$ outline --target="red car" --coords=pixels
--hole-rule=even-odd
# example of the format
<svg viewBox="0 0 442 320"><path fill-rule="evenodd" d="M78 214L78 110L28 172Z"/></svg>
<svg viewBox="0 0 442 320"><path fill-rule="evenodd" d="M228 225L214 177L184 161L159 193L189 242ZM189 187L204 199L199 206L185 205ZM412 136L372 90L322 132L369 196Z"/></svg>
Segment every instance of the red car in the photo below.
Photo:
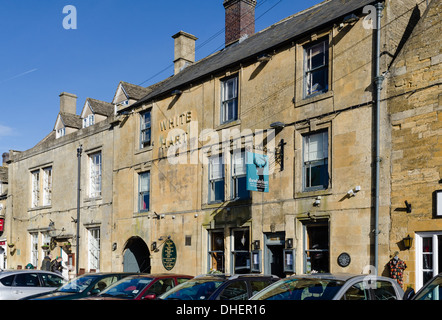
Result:
<svg viewBox="0 0 442 320"><path fill-rule="evenodd" d="M171 274L163 273L165 274L142 274L129 276L113 284L95 296L82 299L80 300L151 300L156 299L156 297L164 293L177 285L193 278L191 275Z"/></svg>

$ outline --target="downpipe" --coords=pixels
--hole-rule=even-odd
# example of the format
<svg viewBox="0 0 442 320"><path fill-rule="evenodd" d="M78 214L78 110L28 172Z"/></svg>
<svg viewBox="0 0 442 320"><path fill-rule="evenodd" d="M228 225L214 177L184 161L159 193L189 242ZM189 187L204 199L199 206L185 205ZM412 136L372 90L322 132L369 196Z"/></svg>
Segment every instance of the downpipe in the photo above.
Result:
<svg viewBox="0 0 442 320"><path fill-rule="evenodd" d="M375 213L375 218L374 225L375 223L374 236L374 260L375 274L378 275L378 251L379 243L378 245L379 225L379 214L380 176L380 160L381 162L380 153L380 106L382 85L384 78L380 73L380 60L381 38L381 23L382 13L384 5L381 1L375 5L377 13L376 25L375 60L375 77L374 79L376 91L375 96L375 110L376 114L375 119L375 133L376 137L375 142L375 201L374 205Z"/></svg>

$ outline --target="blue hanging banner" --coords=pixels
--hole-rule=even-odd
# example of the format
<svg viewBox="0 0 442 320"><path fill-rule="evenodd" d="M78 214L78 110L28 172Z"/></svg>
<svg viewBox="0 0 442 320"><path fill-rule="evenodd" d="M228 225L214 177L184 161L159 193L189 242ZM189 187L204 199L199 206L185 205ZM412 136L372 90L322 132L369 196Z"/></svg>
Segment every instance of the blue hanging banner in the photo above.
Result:
<svg viewBox="0 0 442 320"><path fill-rule="evenodd" d="M250 152L246 152L247 182L247 190L252 191L265 192L269 192L269 160L268 156Z"/></svg>

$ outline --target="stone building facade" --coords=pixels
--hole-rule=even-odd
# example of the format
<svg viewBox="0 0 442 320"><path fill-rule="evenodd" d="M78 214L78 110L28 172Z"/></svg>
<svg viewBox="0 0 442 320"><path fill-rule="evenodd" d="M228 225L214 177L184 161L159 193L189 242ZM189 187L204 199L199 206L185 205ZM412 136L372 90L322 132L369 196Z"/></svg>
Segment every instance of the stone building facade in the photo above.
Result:
<svg viewBox="0 0 442 320"><path fill-rule="evenodd" d="M395 221L391 201L400 197L391 176L396 177L395 161L399 160L400 151L393 150L398 138L398 124L390 122L403 110L394 110L388 106L391 86L383 85L380 103L380 159L375 157L375 81L376 33L372 23L376 15L376 1L343 1L330 0L291 16L264 30L245 35L230 30L225 49L199 61L194 61L195 36L182 31L174 35L175 51L174 75L146 89L121 81L110 105L102 103L114 111L89 127L80 127L91 123L94 101L88 100L80 116L61 110L54 132L33 149L11 155L9 179L13 182L7 219L9 241L14 241L21 252L11 256L11 267L29 262L35 237L57 240L55 250L65 250L58 244L76 240L76 225L80 223L79 268L107 271L176 272L196 275L214 270L228 273L261 272L282 276L316 271L361 273L371 271L376 259L381 267L388 262L395 247L389 232L397 229L402 220ZM416 11L426 9L425 1L386 1L379 8L382 12L380 73L385 73L393 62L397 66L403 58L393 59L402 46ZM53 168L52 204L33 206L32 176L37 169L43 178L49 165ZM90 169L97 153L101 154L101 195L88 196L85 185L91 182ZM241 0L225 0L226 21L230 21L232 12L253 11L257 1ZM80 214L81 220L77 220L77 148L82 145ZM255 165L255 174L264 179L264 190L248 191L250 165ZM380 160L379 202L377 226L374 217L375 180L374 165ZM68 122L71 133L56 139Z"/></svg>
<svg viewBox="0 0 442 320"><path fill-rule="evenodd" d="M391 235L390 239L391 255L399 251L399 258L406 262L407 268L404 274L404 285L418 289L433 276L442 271L442 213L440 207L442 203L441 194L442 184L442 121L441 116L442 94L442 65L441 38L434 35L442 33L441 5L440 1L432 1L426 10L422 10L422 17L391 67L391 77L388 88L389 97L388 108L391 117L392 137L391 170L392 174L391 189ZM404 247L404 239L410 236L413 240L411 248Z"/></svg>
<svg viewBox="0 0 442 320"><path fill-rule="evenodd" d="M6 208L8 192L8 165L7 163L9 159L9 154L5 152L2 156L2 164L0 167L0 269L5 269L6 265L7 249L7 243L5 235L5 224Z"/></svg>
<svg viewBox="0 0 442 320"><path fill-rule="evenodd" d="M375 2L349 2L345 6L329 1L288 18L266 30L240 38L239 33L232 46L230 37L225 49L200 61L176 68L174 76L165 80L140 101L117 111L115 132L115 150L121 150L114 160L114 209L116 244L125 251L117 250L113 254L114 265L120 265L120 261L134 261L155 271L167 270L163 248L173 243L173 271L194 274L204 273L214 270L230 273L261 272L281 275L319 271L362 273L370 271L374 262L374 231L373 207L374 189L373 166L374 161L373 108L374 30L365 25L364 7ZM390 259L390 165L391 131L386 103L384 99L381 104L381 144L379 226L379 260L383 264ZM417 3L413 1L394 2L387 1L382 12L381 48L386 52L397 52ZM267 154L270 165L269 192L245 191L244 174L245 170L243 154L248 151ZM229 5L247 5L253 11L254 1L224 1L227 16L234 9ZM181 32L173 37L191 48L196 36ZM386 71L394 56L384 54L381 59L380 72ZM180 50L175 47L175 61L179 61ZM149 140L143 140L147 122Z"/></svg>

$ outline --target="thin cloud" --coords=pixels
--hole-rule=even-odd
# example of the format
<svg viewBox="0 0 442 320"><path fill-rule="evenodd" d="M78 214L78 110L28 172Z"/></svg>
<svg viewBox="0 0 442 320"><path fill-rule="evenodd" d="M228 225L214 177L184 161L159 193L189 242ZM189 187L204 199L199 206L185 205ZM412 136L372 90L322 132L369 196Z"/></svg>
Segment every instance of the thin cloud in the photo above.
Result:
<svg viewBox="0 0 442 320"><path fill-rule="evenodd" d="M13 135L13 129L7 126L0 125L0 138Z"/></svg>
<svg viewBox="0 0 442 320"><path fill-rule="evenodd" d="M8 79L4 80L1 82L0 83L4 83L15 79L26 75L36 71L39 69L35 68L27 71L14 76Z"/></svg>

